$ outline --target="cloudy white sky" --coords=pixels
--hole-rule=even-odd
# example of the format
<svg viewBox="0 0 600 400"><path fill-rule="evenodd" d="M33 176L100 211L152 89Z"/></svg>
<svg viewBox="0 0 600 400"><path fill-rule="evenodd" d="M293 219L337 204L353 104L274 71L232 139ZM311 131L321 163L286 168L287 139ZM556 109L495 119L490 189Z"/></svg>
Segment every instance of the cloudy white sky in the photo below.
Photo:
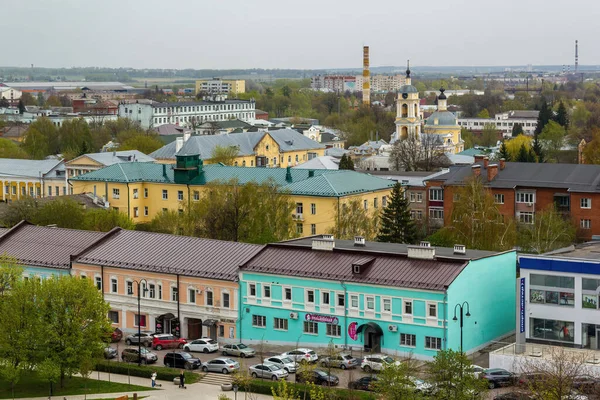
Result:
<svg viewBox="0 0 600 400"><path fill-rule="evenodd" d="M416 65L448 66L523 65L573 64L575 38L580 42L580 65L600 64L599 28L600 6L597 0L507 0L436 0L418 1L396 0L65 0L0 0L0 24L4 37L1 47L0 65L54 67L89 66L148 68L329 68L360 67L363 44L371 47L371 66L403 65L408 57Z"/></svg>

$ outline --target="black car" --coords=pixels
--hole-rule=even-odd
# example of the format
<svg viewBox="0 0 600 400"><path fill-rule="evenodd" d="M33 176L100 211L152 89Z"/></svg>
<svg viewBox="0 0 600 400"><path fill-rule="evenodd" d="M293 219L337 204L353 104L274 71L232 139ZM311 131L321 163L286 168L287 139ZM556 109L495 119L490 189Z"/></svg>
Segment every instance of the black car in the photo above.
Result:
<svg viewBox="0 0 600 400"><path fill-rule="evenodd" d="M497 387L504 386L510 386L515 384L517 380L517 376L515 374L503 369L497 368L492 369L488 369L480 374L480 378L487 381L488 388L493 389Z"/></svg>
<svg viewBox="0 0 600 400"><path fill-rule="evenodd" d="M494 400L530 400L534 398L530 395L526 393L522 392L507 392L509 393L500 394L494 397Z"/></svg>
<svg viewBox="0 0 600 400"><path fill-rule="evenodd" d="M357 380L349 382L348 385L349 389L351 389L371 391L373 390L373 384L379 379L375 376L366 376Z"/></svg>
<svg viewBox="0 0 600 400"><path fill-rule="evenodd" d="M201 364L200 359L194 357L190 354L186 352L171 352L164 355L164 365L167 367L180 368L184 368L189 370L196 369L200 368Z"/></svg>
<svg viewBox="0 0 600 400"><path fill-rule="evenodd" d="M339 379L336 375L331 375L319 369L312 370L312 376L304 374L299 374L296 376L297 382L304 382L306 381L311 382L325 386L337 386L339 383Z"/></svg>

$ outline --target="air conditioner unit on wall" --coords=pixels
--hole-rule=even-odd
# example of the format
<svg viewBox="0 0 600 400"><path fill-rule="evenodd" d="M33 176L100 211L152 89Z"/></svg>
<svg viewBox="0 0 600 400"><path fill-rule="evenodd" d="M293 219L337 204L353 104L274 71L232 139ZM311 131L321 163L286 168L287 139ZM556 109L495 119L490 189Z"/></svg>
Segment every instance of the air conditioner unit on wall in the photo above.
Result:
<svg viewBox="0 0 600 400"><path fill-rule="evenodd" d="M296 312L290 312L289 316L291 320L292 319L298 319L298 313Z"/></svg>
<svg viewBox="0 0 600 400"><path fill-rule="evenodd" d="M389 325L388 327L388 331L392 332L396 332L398 331L398 327L395 325Z"/></svg>

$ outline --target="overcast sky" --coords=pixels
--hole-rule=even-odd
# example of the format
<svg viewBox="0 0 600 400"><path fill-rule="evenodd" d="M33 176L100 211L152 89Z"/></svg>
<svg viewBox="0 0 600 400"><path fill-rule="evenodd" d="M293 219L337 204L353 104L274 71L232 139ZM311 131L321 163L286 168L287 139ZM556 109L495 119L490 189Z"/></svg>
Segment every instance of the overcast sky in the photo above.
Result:
<svg viewBox="0 0 600 400"><path fill-rule="evenodd" d="M372 66L404 65L408 57L414 65L443 66L527 65L574 64L574 39L580 40L580 65L600 64L599 26L600 6L596 0L506 0L493 2L488 0L437 0L417 1L395 0L42 0L0 0L0 25L4 37L0 50L0 65L52 67L88 66L148 68L303 68L329 68L360 67L362 62L362 45L370 45Z"/></svg>

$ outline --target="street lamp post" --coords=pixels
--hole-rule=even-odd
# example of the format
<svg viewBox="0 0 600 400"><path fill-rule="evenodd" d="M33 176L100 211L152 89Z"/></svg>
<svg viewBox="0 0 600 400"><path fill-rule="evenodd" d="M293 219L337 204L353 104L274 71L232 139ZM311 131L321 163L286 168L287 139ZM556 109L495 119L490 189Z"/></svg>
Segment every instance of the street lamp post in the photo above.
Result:
<svg viewBox="0 0 600 400"><path fill-rule="evenodd" d="M463 332L464 320L464 316L468 317L472 316L471 315L469 311L469 303L466 301L461 304L457 304L455 305L453 321L457 321L458 320L457 315L457 309L460 310L460 318L459 322L460 330L460 351L462 354L463 350ZM466 314L464 314L464 311L466 307Z"/></svg>
<svg viewBox="0 0 600 400"><path fill-rule="evenodd" d="M138 314L137 312L138 318L138 366L141 366L141 362L142 358L141 353L141 283L144 282L144 288L143 290L145 294L148 291L147 286L148 285L146 279L141 279L140 281L134 280L133 281L137 286L137 292Z"/></svg>

